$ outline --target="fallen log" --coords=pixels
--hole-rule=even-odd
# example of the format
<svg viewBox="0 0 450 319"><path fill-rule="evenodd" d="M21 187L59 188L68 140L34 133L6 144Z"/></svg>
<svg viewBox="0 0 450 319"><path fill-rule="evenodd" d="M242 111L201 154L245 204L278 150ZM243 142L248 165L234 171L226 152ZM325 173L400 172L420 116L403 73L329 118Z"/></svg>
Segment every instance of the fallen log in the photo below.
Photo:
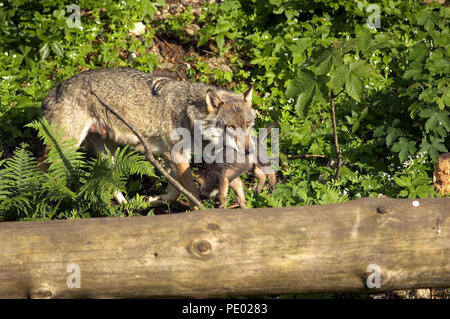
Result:
<svg viewBox="0 0 450 319"><path fill-rule="evenodd" d="M218 210L146 217L114 218L97 218L77 220L30 222L0 222L0 298L78 298L133 297L209 297L322 292L374 292L413 288L450 287L450 198L412 200L377 198L356 200L341 204L242 210Z"/></svg>

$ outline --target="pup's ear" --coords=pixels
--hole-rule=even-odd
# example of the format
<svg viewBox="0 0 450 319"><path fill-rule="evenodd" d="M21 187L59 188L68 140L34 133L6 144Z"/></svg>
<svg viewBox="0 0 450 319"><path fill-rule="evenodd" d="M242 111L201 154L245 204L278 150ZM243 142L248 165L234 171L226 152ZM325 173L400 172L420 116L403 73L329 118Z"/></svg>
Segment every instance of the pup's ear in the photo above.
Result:
<svg viewBox="0 0 450 319"><path fill-rule="evenodd" d="M208 90L206 93L206 105L208 113L217 112L218 108L223 104L223 102L220 98L212 89L208 89Z"/></svg>
<svg viewBox="0 0 450 319"><path fill-rule="evenodd" d="M249 107L253 106L252 105L252 98L253 90L253 86L249 86L251 87L244 93L244 99Z"/></svg>

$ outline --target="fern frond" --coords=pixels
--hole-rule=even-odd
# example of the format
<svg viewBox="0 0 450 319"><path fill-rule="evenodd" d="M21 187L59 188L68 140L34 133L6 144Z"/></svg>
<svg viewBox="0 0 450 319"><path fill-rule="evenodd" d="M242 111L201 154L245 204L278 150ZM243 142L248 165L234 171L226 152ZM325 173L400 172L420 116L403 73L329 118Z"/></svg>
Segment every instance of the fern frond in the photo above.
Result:
<svg viewBox="0 0 450 319"><path fill-rule="evenodd" d="M125 179L123 175L117 173L114 169L114 165L112 161L112 158L100 153L98 158L91 161L88 165L89 172L82 181L83 183L77 195L77 196L91 203L94 207L99 205L103 208L110 205L110 201L112 200L114 192L119 190L120 191L125 192Z"/></svg>
<svg viewBox="0 0 450 319"><path fill-rule="evenodd" d="M141 176L152 176L156 177L153 165L141 154L134 151L130 151L128 145L123 148L117 148L113 156L114 160L113 161L115 169L120 174L127 178L134 174Z"/></svg>
<svg viewBox="0 0 450 319"><path fill-rule="evenodd" d="M26 149L27 145L28 144L22 143L19 148L15 150L13 157L9 158L4 161L3 167L0 171L0 203L18 196L18 198L27 197L27 195L34 194L39 188L40 176L36 168L36 161L31 152ZM10 201L7 206L12 205L11 203L19 203L22 201Z"/></svg>
<svg viewBox="0 0 450 319"><path fill-rule="evenodd" d="M76 146L77 142L73 139L67 140L63 140L64 130L58 130L50 124L48 122L44 117L27 125L37 130L39 136L50 150L47 157L46 162L50 164L48 171L49 173L54 179L61 180L66 184L71 184L84 174L83 168L85 167L85 157L83 152Z"/></svg>

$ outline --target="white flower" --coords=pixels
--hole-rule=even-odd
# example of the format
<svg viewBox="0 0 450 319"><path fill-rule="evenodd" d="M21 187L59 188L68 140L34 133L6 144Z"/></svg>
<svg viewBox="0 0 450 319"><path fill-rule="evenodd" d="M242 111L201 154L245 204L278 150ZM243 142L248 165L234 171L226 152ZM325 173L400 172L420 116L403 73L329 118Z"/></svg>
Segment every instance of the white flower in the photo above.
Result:
<svg viewBox="0 0 450 319"><path fill-rule="evenodd" d="M4 52L5 55L8 56L8 52Z"/></svg>
<svg viewBox="0 0 450 319"><path fill-rule="evenodd" d="M294 38L291 40L296 41L300 38L295 37L297 38Z"/></svg>
<svg viewBox="0 0 450 319"><path fill-rule="evenodd" d="M265 98L270 97L270 92L266 92L264 96Z"/></svg>
<svg viewBox="0 0 450 319"><path fill-rule="evenodd" d="M139 36L145 33L146 29L146 26L141 22L138 22L134 23L134 28L131 30L129 30L129 33L136 36Z"/></svg>

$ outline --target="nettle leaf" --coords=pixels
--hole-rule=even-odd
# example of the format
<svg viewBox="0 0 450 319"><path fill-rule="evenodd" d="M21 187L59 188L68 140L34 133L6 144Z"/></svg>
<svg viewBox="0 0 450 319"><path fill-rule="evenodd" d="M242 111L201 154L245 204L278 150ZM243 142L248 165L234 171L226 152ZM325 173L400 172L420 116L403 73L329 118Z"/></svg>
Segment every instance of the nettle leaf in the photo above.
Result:
<svg viewBox="0 0 450 319"><path fill-rule="evenodd" d="M209 25L199 30L199 40L197 46L201 46L207 43L210 39L214 33L214 26Z"/></svg>
<svg viewBox="0 0 450 319"><path fill-rule="evenodd" d="M295 108L297 113L300 117L306 118L309 112L309 108L316 93L316 85L313 85L305 91L303 92L298 96Z"/></svg>
<svg viewBox="0 0 450 319"><path fill-rule="evenodd" d="M296 104L295 108L298 115L302 117L306 117L309 112L309 108L316 93L318 84L315 75L311 71L307 70L300 70L297 75L297 79L291 80L286 91L286 98L296 98Z"/></svg>
<svg viewBox="0 0 450 319"><path fill-rule="evenodd" d="M287 48L291 51L293 59L293 63L296 64L304 62L306 58L306 54L305 52L308 46L308 44L310 40L310 38L302 38L297 40L296 40L294 44L291 45Z"/></svg>
<svg viewBox="0 0 450 319"><path fill-rule="evenodd" d="M423 61L428 55L428 50L426 46L422 43L420 43L412 47L409 53L408 59L411 61Z"/></svg>
<svg viewBox="0 0 450 319"><path fill-rule="evenodd" d="M410 79L412 79L417 80L420 75L422 74L422 70L418 69L409 69L404 73L403 78L407 80Z"/></svg>
<svg viewBox="0 0 450 319"><path fill-rule="evenodd" d="M362 96L363 90L363 83L360 77L353 72L349 71L349 72L346 77L345 86L346 93L351 97L357 101L360 101Z"/></svg>
<svg viewBox="0 0 450 319"><path fill-rule="evenodd" d="M415 144L417 144L413 141L411 141L404 137L401 137L398 142L393 145L392 150L392 151L397 152L399 152L399 158L400 162L404 162L408 157L410 154L414 154L417 150Z"/></svg>
<svg viewBox="0 0 450 319"><path fill-rule="evenodd" d="M359 120L362 121L366 118L368 114L368 109L369 111L368 107L365 107L361 112L360 117L359 115Z"/></svg>
<svg viewBox="0 0 450 319"><path fill-rule="evenodd" d="M403 187L409 187L411 184L411 178L408 176L403 176L401 177L394 177L394 179L397 185Z"/></svg>
<svg viewBox="0 0 450 319"><path fill-rule="evenodd" d="M349 68L351 72L355 73L356 75L362 79L374 77L377 77L378 75L374 69L370 65L366 63L361 60L359 60L350 64Z"/></svg>
<svg viewBox="0 0 450 319"><path fill-rule="evenodd" d="M310 88L310 87L315 85L316 80L315 79L315 75L311 71L304 69L297 72L297 76L295 79L291 80L286 91L286 97L289 98L294 98L298 97L298 95Z"/></svg>
<svg viewBox="0 0 450 319"><path fill-rule="evenodd" d="M45 60L48 56L50 52L49 43L47 42L45 42L41 47L39 51L40 55L42 60Z"/></svg>
<svg viewBox="0 0 450 319"><path fill-rule="evenodd" d="M374 131L373 136L374 137L378 137L385 136L387 133L384 125L380 125L382 126L377 126Z"/></svg>
<svg viewBox="0 0 450 319"><path fill-rule="evenodd" d="M387 147L390 147L397 138L398 137L402 135L403 133L401 130L401 129L393 127L389 127L387 131L388 133L386 137L386 143Z"/></svg>
<svg viewBox="0 0 450 319"><path fill-rule="evenodd" d="M345 79L345 89L348 95L357 101L361 100L363 92L363 79L377 76L377 74L371 66L360 60L354 62L349 65L348 72Z"/></svg>
<svg viewBox="0 0 450 319"><path fill-rule="evenodd" d="M330 98L330 90L327 84L329 81L329 77L324 75L318 75L317 78L316 84L317 86L316 95L322 102L326 103Z"/></svg>
<svg viewBox="0 0 450 319"><path fill-rule="evenodd" d="M425 124L425 129L426 133L430 133L428 132L433 131L439 126L440 127L444 127L448 133L450 130L450 125L449 112L445 110L441 110L425 109L418 115L422 118L428 118L428 119Z"/></svg>
<svg viewBox="0 0 450 319"><path fill-rule="evenodd" d="M432 137L430 138L431 142L431 144L428 140L427 137L423 137L421 145L420 143L420 152L428 152L433 160L436 161L438 160L440 152L446 152L448 151L444 144L443 145L444 139L445 138Z"/></svg>
<svg viewBox="0 0 450 319"><path fill-rule="evenodd" d="M335 69L331 77L330 82L330 83L332 87L337 89L343 87L345 84L347 75L349 71L347 66L345 65L343 65Z"/></svg>
<svg viewBox="0 0 450 319"><path fill-rule="evenodd" d="M64 53L63 54L63 49L59 43L57 42L51 42L50 45L52 52L61 57L63 57Z"/></svg>
<svg viewBox="0 0 450 319"><path fill-rule="evenodd" d="M316 73L319 75L323 75L328 73L331 69L332 65L338 67L343 64L342 53L338 50L332 47L322 48L318 50L313 55L314 65L317 66Z"/></svg>

